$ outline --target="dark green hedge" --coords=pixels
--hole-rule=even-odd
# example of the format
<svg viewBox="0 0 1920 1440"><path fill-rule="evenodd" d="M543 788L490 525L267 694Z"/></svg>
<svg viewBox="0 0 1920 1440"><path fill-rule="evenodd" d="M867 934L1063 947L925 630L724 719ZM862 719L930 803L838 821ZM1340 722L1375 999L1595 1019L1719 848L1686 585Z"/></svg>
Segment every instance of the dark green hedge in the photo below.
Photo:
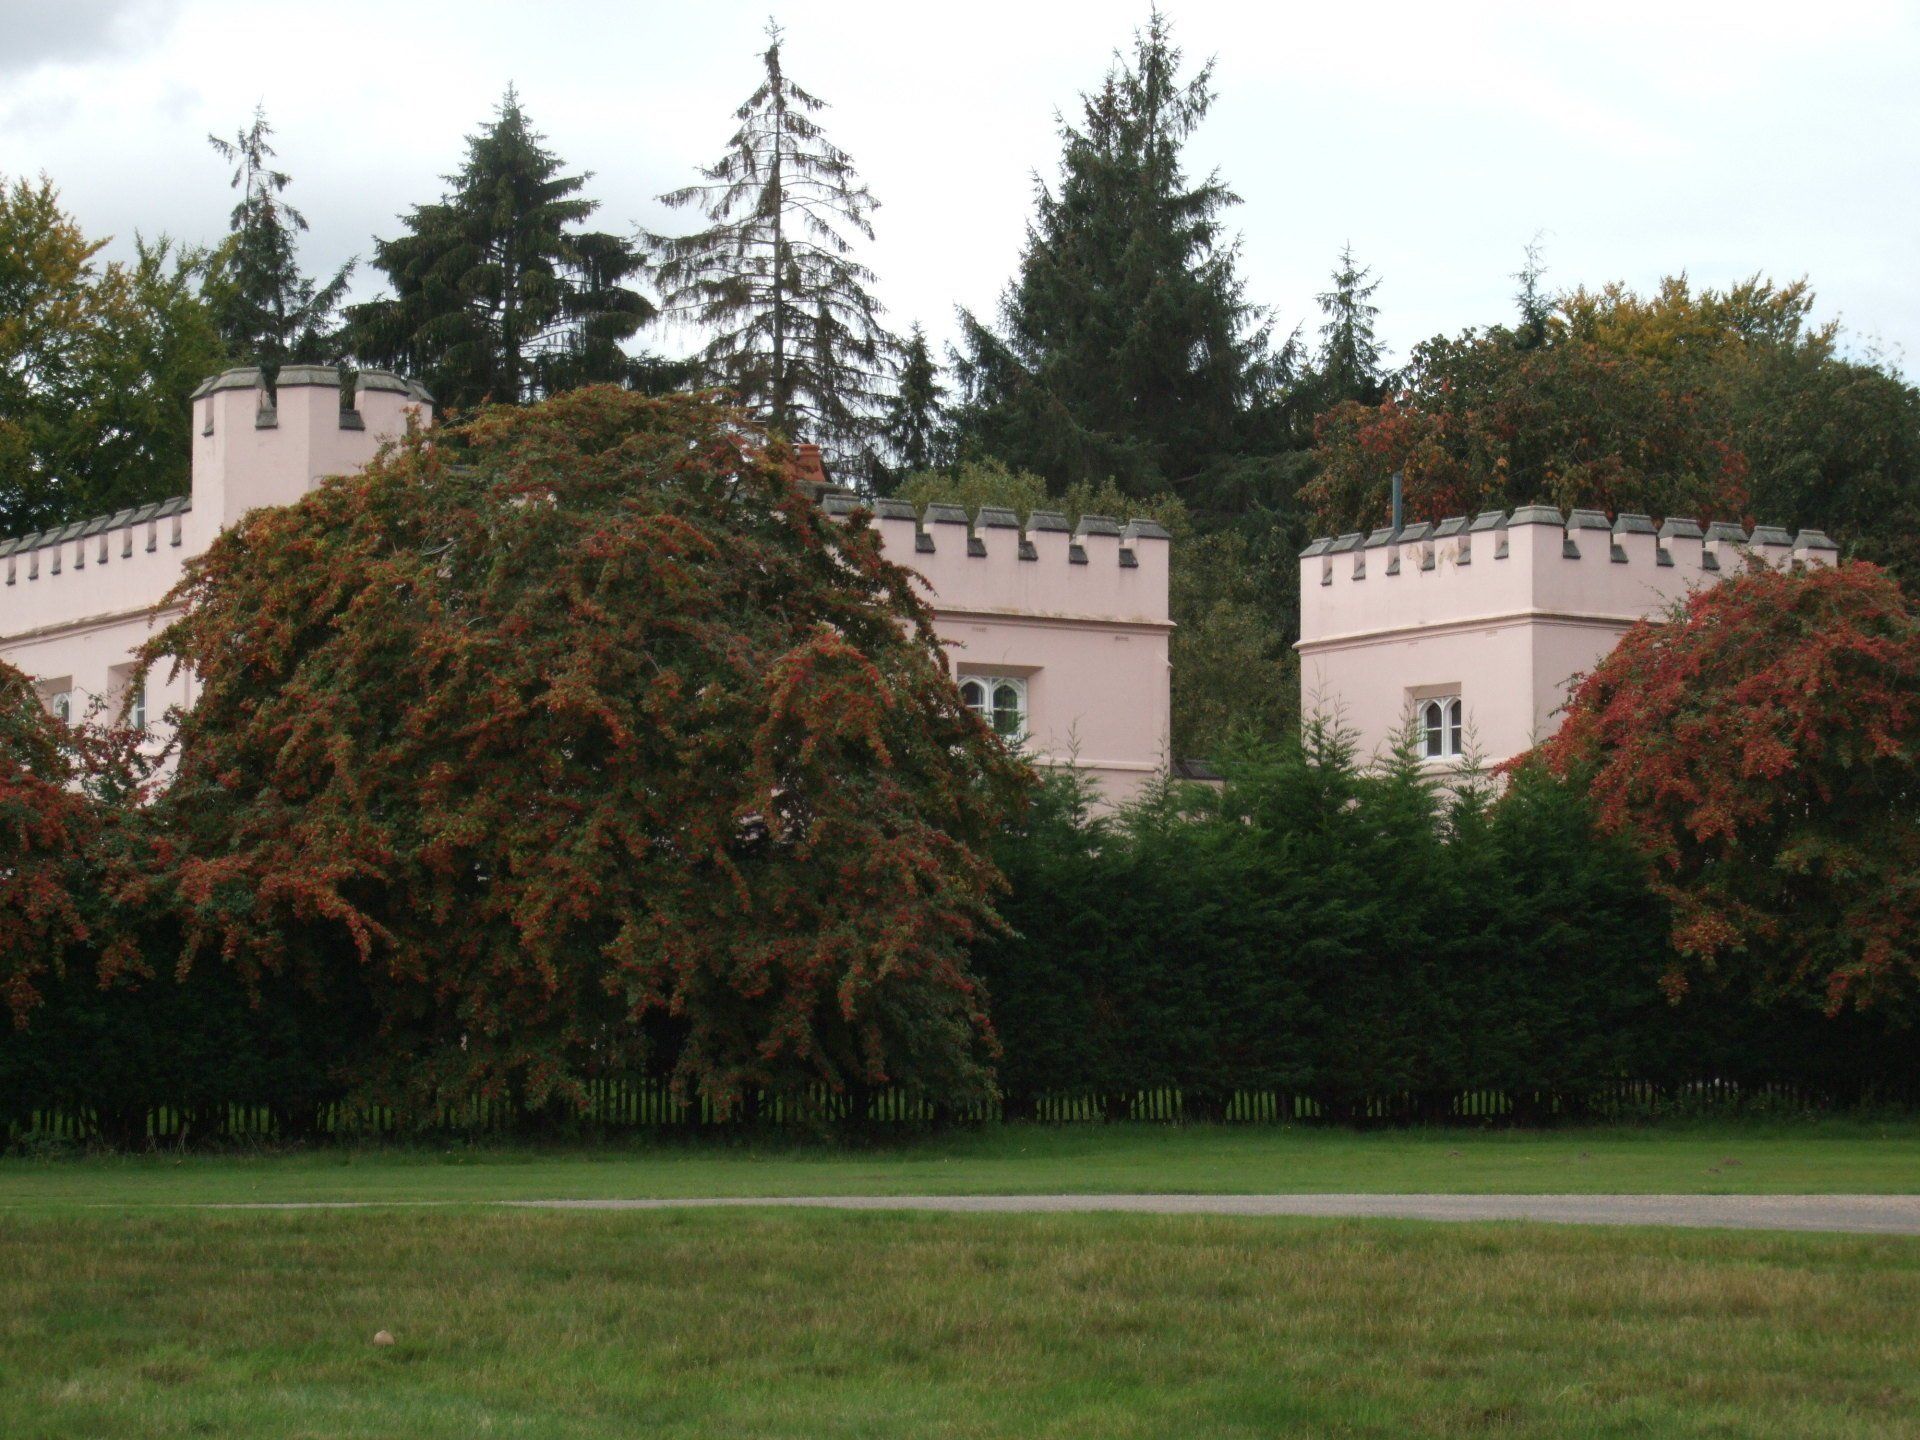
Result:
<svg viewBox="0 0 1920 1440"><path fill-rule="evenodd" d="M1505 1112L1523 1120L1600 1109L1628 1083L1670 1089L1718 1081L1747 1091L1781 1086L1818 1104L1920 1097L1920 1050L1911 1031L1886 1016L1823 1015L1814 996L1758 996L1734 983L1671 1003L1661 989L1667 920L1625 844L1596 832L1579 789L1527 770L1512 777L1498 797L1437 795L1408 761L1363 775L1338 736L1311 730L1304 744L1239 757L1221 794L1177 786L1116 817L1095 818L1073 777L1053 777L998 854L1012 887L1003 907L1011 928L976 953L1003 1052L997 1069L1008 1117L1057 1112L1065 1097L1125 1117L1143 1094L1175 1094L1186 1117L1215 1118L1249 1091L1292 1098L1281 1114L1445 1120L1469 1093L1499 1095ZM20 1132L51 1111L79 1130L135 1144L152 1128L212 1138L244 1111L248 1130L300 1135L349 1096L379 1033L367 992L315 995L279 981L252 997L224 966L204 961L176 978L177 936L150 936L154 978L102 987L84 962L52 981L29 1029L0 1035L0 1126ZM654 1075L604 1079L658 1081L671 1064L678 1034L659 1028ZM487 1123L515 1123L507 1095Z"/></svg>
<svg viewBox="0 0 1920 1440"><path fill-rule="evenodd" d="M1597 833L1580 790L1529 770L1514 775L1494 801L1487 786L1438 793L1407 759L1363 775L1340 736L1314 728L1302 745L1241 758L1220 795L1178 786L1117 817L1089 818L1084 790L1071 779L1052 780L1023 827L1002 842L1013 931L978 954L1004 1052L999 1074L1011 1113L1029 1113L1042 1095L1100 1094L1118 1114L1138 1092L1177 1088L1189 1114L1217 1113L1235 1091L1289 1092L1335 1118L1380 1112L1444 1117L1462 1091L1501 1091L1520 1115L1580 1110L1634 1080L1670 1087L1713 1081L1792 1087L1833 1102L1913 1095L1920 1076L1909 1031L1883 1017L1825 1016L1809 996L1759 997L1734 985L1670 1002L1658 984L1666 963L1666 919L1625 842Z"/></svg>

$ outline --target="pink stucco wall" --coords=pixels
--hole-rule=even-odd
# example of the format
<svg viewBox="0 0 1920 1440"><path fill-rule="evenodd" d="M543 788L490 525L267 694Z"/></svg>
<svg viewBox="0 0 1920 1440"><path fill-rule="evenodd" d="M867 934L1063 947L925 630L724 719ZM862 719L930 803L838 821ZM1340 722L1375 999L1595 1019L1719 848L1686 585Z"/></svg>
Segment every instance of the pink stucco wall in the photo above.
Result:
<svg viewBox="0 0 1920 1440"><path fill-rule="evenodd" d="M1776 529L1670 520L1658 529L1646 517L1528 507L1479 517L1315 541L1300 557L1302 699L1304 713L1336 717L1351 729L1364 759L1388 746L1420 701L1459 694L1466 715L1466 752L1492 765L1520 753L1553 733L1573 679L1594 667L1632 624L1739 569L1750 555L1772 565L1833 563L1833 543L1817 530L1790 537Z"/></svg>
<svg viewBox="0 0 1920 1440"><path fill-rule="evenodd" d="M1026 681L1028 710L1026 752L1040 765L1073 765L1091 775L1110 804L1133 797L1167 768L1170 693L1168 584L1169 540L1160 526L1139 520L1124 524L1089 515L1070 533L1064 517L1040 511L1022 521L1011 511L988 508L971 517L957 507L931 505L923 515L902 501L881 500L873 518L887 557L920 573L957 681L972 675L1017 677ZM828 508L845 514L859 507L844 497L832 497Z"/></svg>

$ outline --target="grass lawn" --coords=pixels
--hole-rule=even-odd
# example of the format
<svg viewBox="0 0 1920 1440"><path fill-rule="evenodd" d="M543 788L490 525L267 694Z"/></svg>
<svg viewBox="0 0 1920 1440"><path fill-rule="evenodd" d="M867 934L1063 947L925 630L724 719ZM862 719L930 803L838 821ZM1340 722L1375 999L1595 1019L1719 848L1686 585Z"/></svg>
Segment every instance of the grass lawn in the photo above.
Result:
<svg viewBox="0 0 1920 1440"><path fill-rule="evenodd" d="M0 1216L0 1432L10 1437L679 1437L794 1437L1543 1436L1909 1437L1920 1432L1920 1242L1883 1238L1171 1217L688 1212L555 1213L458 1208L268 1212L16 1210ZM398 1338L391 1349L369 1343L383 1326Z"/></svg>
<svg viewBox="0 0 1920 1440"><path fill-rule="evenodd" d="M1323 1191L1789 1193L1920 1192L1920 1121L1849 1120L1687 1123L1534 1132L1393 1131L1365 1133L1268 1127L1012 1126L869 1148L767 1141L617 1142L595 1148L376 1146L255 1155L166 1155L0 1160L0 1214L10 1209L100 1205L116 1207L247 1200L469 1201L490 1199L866 1193L1271 1192Z"/></svg>

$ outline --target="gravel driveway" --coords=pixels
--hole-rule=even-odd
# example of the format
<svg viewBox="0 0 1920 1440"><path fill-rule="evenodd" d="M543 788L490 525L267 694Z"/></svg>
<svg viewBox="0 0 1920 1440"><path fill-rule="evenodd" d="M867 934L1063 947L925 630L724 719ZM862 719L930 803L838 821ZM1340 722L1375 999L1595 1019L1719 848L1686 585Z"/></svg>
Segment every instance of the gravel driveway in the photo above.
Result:
<svg viewBox="0 0 1920 1440"><path fill-rule="evenodd" d="M1126 1213L1389 1218L1446 1221L1517 1220L1567 1224L1665 1226L1920 1235L1920 1195L1516 1195L1494 1194L1279 1194L1255 1195L1115 1194L1111 1195L749 1197L710 1198L543 1200L501 1202L527 1208L609 1210L766 1206L852 1210L917 1210L968 1213Z"/></svg>

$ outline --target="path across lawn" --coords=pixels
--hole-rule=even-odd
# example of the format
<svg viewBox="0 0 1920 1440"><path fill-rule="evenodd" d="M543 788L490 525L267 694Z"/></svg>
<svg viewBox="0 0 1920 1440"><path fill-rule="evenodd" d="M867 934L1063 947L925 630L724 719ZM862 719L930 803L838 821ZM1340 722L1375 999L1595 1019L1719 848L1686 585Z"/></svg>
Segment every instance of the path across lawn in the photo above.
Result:
<svg viewBox="0 0 1920 1440"><path fill-rule="evenodd" d="M1920 1236L1920 1195L1646 1195L1334 1194L1199 1195L1193 1194L1040 1194L1036 1195L679 1197L505 1200L492 1203L527 1209L614 1211L759 1207L873 1211L1048 1214L1106 1212L1145 1214L1375 1218L1473 1222L1514 1221L1613 1226L1665 1226ZM204 1208L287 1210L378 1207L378 1200L220 1204Z"/></svg>

